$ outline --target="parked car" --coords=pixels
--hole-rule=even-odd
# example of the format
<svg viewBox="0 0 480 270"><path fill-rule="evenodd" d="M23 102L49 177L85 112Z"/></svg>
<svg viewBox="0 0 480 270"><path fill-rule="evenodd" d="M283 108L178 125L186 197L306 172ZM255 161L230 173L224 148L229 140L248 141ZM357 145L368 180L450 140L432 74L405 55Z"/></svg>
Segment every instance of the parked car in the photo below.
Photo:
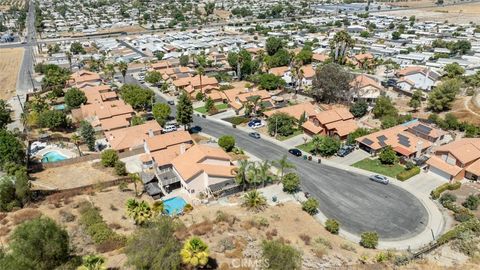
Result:
<svg viewBox="0 0 480 270"><path fill-rule="evenodd" d="M168 104L174 106L172 105L176 105L175 104L174 100L171 100L167 101Z"/></svg>
<svg viewBox="0 0 480 270"><path fill-rule="evenodd" d="M189 132L190 133L192 134L201 132L202 130L203 129L199 126L192 126L194 127L190 127Z"/></svg>
<svg viewBox="0 0 480 270"><path fill-rule="evenodd" d="M172 132L177 130L177 127L174 125L167 125L163 128L163 132L165 133Z"/></svg>
<svg viewBox="0 0 480 270"><path fill-rule="evenodd" d="M341 157L345 157L346 156L352 152L353 152L355 148L353 147L355 146L350 145L346 145L342 147L338 150L337 155L337 156Z"/></svg>
<svg viewBox="0 0 480 270"><path fill-rule="evenodd" d="M256 139L260 139L261 136L260 135L258 132L252 132L248 134L250 135L249 136Z"/></svg>
<svg viewBox="0 0 480 270"><path fill-rule="evenodd" d="M385 185L389 183L389 181L387 177L380 175L371 175L369 178L370 180L381 183L385 184Z"/></svg>
<svg viewBox="0 0 480 270"><path fill-rule="evenodd" d="M248 125L249 127L254 129L262 127L265 125L261 120L255 121L254 122L253 120L249 122Z"/></svg>
<svg viewBox="0 0 480 270"><path fill-rule="evenodd" d="M290 149L289 148L288 152L293 155L298 157L302 156L302 152L298 149L294 148Z"/></svg>
<svg viewBox="0 0 480 270"><path fill-rule="evenodd" d="M382 86L387 87L396 87L397 85L397 81L394 79L388 79L387 81L383 81L381 82Z"/></svg>

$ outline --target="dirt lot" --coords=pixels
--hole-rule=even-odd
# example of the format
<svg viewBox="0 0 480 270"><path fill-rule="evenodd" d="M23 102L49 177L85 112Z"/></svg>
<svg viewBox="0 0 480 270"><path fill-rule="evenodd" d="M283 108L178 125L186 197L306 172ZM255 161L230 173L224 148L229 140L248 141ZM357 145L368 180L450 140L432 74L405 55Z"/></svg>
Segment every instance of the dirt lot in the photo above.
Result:
<svg viewBox="0 0 480 270"><path fill-rule="evenodd" d="M415 10L410 10L392 11L378 14L402 17L407 16L415 15L418 20L423 21L435 21L442 22L447 21L450 23L458 23L460 24L473 22L478 24L480 21L480 3L468 3L452 6L427 8ZM420 4L416 5L416 7L423 6ZM398 4L404 4L402 2Z"/></svg>
<svg viewBox="0 0 480 270"><path fill-rule="evenodd" d="M480 109L475 106L471 100L471 97L461 97L463 98L458 98L453 104L451 112L459 119L460 122L465 121L471 123L471 124L480 125Z"/></svg>
<svg viewBox="0 0 480 270"><path fill-rule="evenodd" d="M114 175L113 168L103 168L99 163L85 162L48 169L31 175L35 180L33 183L34 188L43 189L56 188L61 189L65 189L88 185L100 183L118 178L119 177Z"/></svg>
<svg viewBox="0 0 480 270"><path fill-rule="evenodd" d="M0 99L8 99L15 95L16 91L16 85L19 71L23 57L24 49L22 48L7 48L5 49L0 49Z"/></svg>

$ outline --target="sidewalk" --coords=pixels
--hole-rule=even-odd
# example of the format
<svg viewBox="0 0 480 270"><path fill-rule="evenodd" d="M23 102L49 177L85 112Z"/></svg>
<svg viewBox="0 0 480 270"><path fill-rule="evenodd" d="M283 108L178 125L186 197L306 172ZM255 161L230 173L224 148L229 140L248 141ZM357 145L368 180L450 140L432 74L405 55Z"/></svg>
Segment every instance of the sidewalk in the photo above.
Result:
<svg viewBox="0 0 480 270"><path fill-rule="evenodd" d="M399 250L416 249L421 248L440 236L446 228L446 219L434 202L430 199L428 194L422 194L412 188L408 183L402 182L392 178L389 178L390 184L401 187L416 197L422 204L425 208L428 214L428 221L424 230L420 233L412 237L405 239L382 241L380 238L378 248L381 249L395 249ZM367 177L372 174L371 172L345 165L336 163L326 159L322 159L322 165L334 167L364 175ZM360 236L351 233L340 229L339 235L353 242L360 242ZM285 149L289 149L291 147L287 143L276 140L268 136L262 136L263 139L271 142ZM328 218L321 212L314 217L323 224ZM210 120L227 126L231 126L230 123L207 116L206 118ZM240 126L237 126L238 129L248 133L252 131L252 129ZM313 157L312 161L304 161L317 163L318 158ZM309 156L311 154L303 153Z"/></svg>

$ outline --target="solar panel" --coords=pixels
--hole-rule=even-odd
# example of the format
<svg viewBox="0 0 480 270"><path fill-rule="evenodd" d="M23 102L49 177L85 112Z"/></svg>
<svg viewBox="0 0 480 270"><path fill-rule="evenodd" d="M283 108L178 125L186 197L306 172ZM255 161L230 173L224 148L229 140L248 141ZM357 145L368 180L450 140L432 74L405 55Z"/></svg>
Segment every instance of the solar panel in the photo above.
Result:
<svg viewBox="0 0 480 270"><path fill-rule="evenodd" d="M424 134L429 134L432 129L432 128L429 127L421 124L418 125L413 127L414 130Z"/></svg>
<svg viewBox="0 0 480 270"><path fill-rule="evenodd" d="M371 139L365 138L362 140L362 144L363 143L369 146L374 143L372 142L374 141L369 140Z"/></svg>
<svg viewBox="0 0 480 270"><path fill-rule="evenodd" d="M377 138L379 141L383 141L387 140L387 137L384 135L380 135L382 136L378 136Z"/></svg>
<svg viewBox="0 0 480 270"><path fill-rule="evenodd" d="M388 145L383 141L385 140L379 140L379 145L382 147L384 147Z"/></svg>
<svg viewBox="0 0 480 270"><path fill-rule="evenodd" d="M408 147L410 146L409 138L401 134L399 134L397 135L398 139L398 142L402 145Z"/></svg>

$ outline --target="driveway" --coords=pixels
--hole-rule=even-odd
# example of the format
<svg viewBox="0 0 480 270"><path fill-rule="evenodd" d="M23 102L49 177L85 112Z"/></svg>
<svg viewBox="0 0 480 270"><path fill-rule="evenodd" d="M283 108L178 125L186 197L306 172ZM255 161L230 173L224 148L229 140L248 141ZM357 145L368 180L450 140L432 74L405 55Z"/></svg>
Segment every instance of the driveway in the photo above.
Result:
<svg viewBox="0 0 480 270"><path fill-rule="evenodd" d="M440 177L430 172L425 172L422 170L419 174L403 182L407 185L414 190L415 190L423 194L429 195L432 190L441 185L448 182Z"/></svg>
<svg viewBox="0 0 480 270"><path fill-rule="evenodd" d="M340 157L336 156L331 159L331 161L337 163L345 165L351 165L357 162L366 158L370 157L370 154L360 149L357 149L348 155L344 157Z"/></svg>

